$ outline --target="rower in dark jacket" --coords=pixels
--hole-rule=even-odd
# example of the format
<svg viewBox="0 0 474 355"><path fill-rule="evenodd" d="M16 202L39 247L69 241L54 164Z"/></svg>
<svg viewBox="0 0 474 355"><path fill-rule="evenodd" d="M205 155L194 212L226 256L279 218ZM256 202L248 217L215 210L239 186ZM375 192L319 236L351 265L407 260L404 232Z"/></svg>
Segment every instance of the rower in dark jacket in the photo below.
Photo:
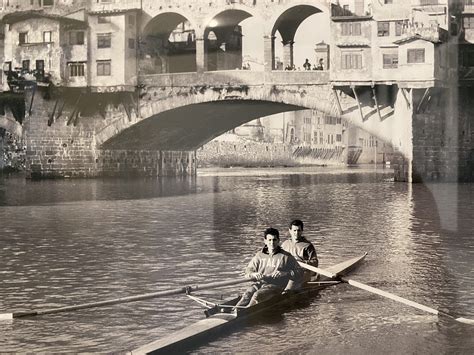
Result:
<svg viewBox="0 0 474 355"><path fill-rule="evenodd" d="M302 272L293 256L282 249L279 245L279 233L277 229L271 228L267 228L264 232L265 247L254 256L248 265L245 271L246 277L254 279L256 281L251 287L246 290L237 304L237 306L245 306L249 307L255 304L271 298L281 293L285 289L290 279L295 281L301 278Z"/></svg>
<svg viewBox="0 0 474 355"><path fill-rule="evenodd" d="M289 226L289 233L292 238L283 242L282 249L283 249L295 257L297 261L309 264L309 265L317 267L319 262L318 261L317 254L314 245L302 235L304 226L303 221L296 219L291 222ZM289 290L293 290L301 288L302 284L316 278L316 274L309 271L305 271L302 279L295 281L290 281L286 289Z"/></svg>

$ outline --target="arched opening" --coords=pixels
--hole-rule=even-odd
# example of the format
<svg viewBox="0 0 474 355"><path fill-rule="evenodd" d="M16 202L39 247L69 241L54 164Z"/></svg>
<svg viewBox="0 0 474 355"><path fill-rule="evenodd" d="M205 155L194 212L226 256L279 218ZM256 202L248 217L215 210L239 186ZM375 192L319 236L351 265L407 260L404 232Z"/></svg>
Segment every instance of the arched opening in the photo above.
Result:
<svg viewBox="0 0 474 355"><path fill-rule="evenodd" d="M140 69L143 74L177 73L182 72L196 72L196 39L195 30L187 19L182 15L175 13L165 13L157 16L150 21L145 27L142 40L140 44Z"/></svg>
<svg viewBox="0 0 474 355"><path fill-rule="evenodd" d="M273 70L327 70L329 62L329 41L330 31L329 16L316 7L308 5L300 5L291 8L282 13L275 22L272 32L272 37L274 41L273 62Z"/></svg>
<svg viewBox="0 0 474 355"><path fill-rule="evenodd" d="M208 24L204 32L206 65L208 71L241 69L248 70L263 70L263 23L259 23L248 12L233 9L224 11L215 16Z"/></svg>

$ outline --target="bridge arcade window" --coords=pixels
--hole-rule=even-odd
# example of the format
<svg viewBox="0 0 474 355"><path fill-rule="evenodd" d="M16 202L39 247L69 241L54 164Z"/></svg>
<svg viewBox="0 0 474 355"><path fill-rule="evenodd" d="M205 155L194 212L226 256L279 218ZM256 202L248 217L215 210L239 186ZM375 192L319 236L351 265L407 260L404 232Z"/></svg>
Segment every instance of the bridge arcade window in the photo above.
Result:
<svg viewBox="0 0 474 355"><path fill-rule="evenodd" d="M97 61L97 76L110 76L111 74L111 60L99 60L101 61Z"/></svg>

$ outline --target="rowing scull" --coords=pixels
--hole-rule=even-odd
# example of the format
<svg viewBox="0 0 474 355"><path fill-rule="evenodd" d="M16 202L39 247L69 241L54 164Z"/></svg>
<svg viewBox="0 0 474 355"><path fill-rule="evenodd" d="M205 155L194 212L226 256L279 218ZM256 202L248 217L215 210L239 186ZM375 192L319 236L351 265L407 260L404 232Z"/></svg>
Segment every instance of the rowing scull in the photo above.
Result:
<svg viewBox="0 0 474 355"><path fill-rule="evenodd" d="M215 306L205 311L207 318L190 325L167 336L139 347L129 352L129 354L140 354L181 353L200 344L220 332L263 311L280 303L311 293L315 293L335 283L332 282L324 283L333 279L322 276L320 282L297 292L282 294L276 297L248 308L237 309L237 312L232 312L232 308L238 301L241 297L237 297ZM358 257L353 258L325 269L331 273L339 276L347 273L360 264L367 254L366 253Z"/></svg>

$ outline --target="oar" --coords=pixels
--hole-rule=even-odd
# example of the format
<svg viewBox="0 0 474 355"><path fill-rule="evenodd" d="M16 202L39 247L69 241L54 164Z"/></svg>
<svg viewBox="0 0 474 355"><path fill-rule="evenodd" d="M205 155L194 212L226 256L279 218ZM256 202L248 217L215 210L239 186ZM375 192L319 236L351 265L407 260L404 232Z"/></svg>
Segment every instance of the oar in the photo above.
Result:
<svg viewBox="0 0 474 355"><path fill-rule="evenodd" d="M466 318L460 317L456 317L445 312L441 311L435 309L418 303L401 297L396 295L373 287L338 275L326 270L316 267L300 262L298 262L300 266L307 269L325 276L334 279L347 283L353 286L367 291L390 299L439 316L440 315L448 317L462 323L469 324L474 324L474 320Z"/></svg>
<svg viewBox="0 0 474 355"><path fill-rule="evenodd" d="M43 309L20 312L17 312L0 314L0 320L10 319L23 317L65 312L110 305L130 302L166 296L187 293L194 291L234 285L253 281L253 279L245 278L240 278L238 279L211 283L193 286L186 286L178 288L133 296L124 297L120 298L89 303L75 305L49 309Z"/></svg>

